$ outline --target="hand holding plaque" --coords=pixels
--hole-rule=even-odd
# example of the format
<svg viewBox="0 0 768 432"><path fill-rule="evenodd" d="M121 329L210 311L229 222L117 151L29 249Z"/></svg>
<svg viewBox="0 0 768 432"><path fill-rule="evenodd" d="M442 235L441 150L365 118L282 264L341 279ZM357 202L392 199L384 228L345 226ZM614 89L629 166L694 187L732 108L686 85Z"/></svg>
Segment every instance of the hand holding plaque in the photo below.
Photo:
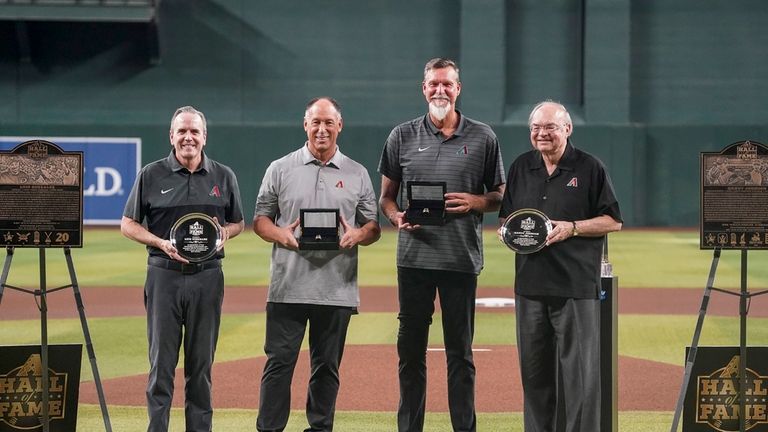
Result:
<svg viewBox="0 0 768 432"><path fill-rule="evenodd" d="M408 205L404 217L405 221L413 225L444 225L445 219L445 197L447 186L446 182L432 182L410 181L406 184Z"/></svg>
<svg viewBox="0 0 768 432"><path fill-rule="evenodd" d="M522 254L528 254L536 252L545 247L548 234L553 230L551 220L543 213L535 209L525 208L516 211L508 216L502 225L499 231L500 239L505 245L517 253Z"/></svg>
<svg viewBox="0 0 768 432"><path fill-rule="evenodd" d="M223 242L221 227L212 217L202 213L190 213L178 219L171 229L170 238L171 244L178 250L178 255L194 263L208 260L216 254L219 246Z"/></svg>
<svg viewBox="0 0 768 432"><path fill-rule="evenodd" d="M339 209L316 208L314 209L300 209L300 224L301 234L298 240L300 250L339 250Z"/></svg>

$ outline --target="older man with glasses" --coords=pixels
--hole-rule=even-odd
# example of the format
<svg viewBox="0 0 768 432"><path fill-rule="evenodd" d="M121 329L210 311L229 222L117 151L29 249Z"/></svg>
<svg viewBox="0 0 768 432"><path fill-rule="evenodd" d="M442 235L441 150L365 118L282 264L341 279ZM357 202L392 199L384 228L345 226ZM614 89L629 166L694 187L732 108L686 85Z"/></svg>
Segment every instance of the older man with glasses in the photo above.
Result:
<svg viewBox="0 0 768 432"><path fill-rule="evenodd" d="M533 149L518 157L509 168L507 183L499 216L502 224L507 216L521 209L536 209L550 217L553 227L546 240L546 247L534 253L516 255L515 296L516 300L517 340L524 396L524 420L526 432L553 432L559 424L564 424L567 432L593 432L599 430L600 383L599 366L599 305L601 252L606 233L621 229L622 221L617 199L605 168L597 158L575 147L569 140L573 130L571 118L564 106L551 100L535 105L529 117L530 137ZM559 382L565 397L558 399ZM558 419L556 413L565 413L565 419Z"/></svg>

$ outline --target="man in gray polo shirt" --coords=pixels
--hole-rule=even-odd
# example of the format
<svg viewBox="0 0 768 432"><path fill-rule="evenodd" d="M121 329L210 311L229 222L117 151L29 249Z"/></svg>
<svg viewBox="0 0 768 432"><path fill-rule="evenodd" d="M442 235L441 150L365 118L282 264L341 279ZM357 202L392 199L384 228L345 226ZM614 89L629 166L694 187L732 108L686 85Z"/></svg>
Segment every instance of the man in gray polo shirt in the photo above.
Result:
<svg viewBox="0 0 768 432"><path fill-rule="evenodd" d="M483 265L482 242L482 213L498 210L504 188L503 164L497 139L493 131L486 125L468 118L454 108L461 89L458 66L450 59L436 58L427 62L424 70L423 93L429 106L429 113L395 127L386 142L379 165L382 181L380 203L383 214L399 231L397 257L400 309L398 317L400 322L397 344L399 359L400 399L398 414L398 431L422 431L426 401L426 352L436 293L439 292L445 348L447 358L449 410L454 431L476 431L476 420L474 402L475 367L473 361L472 348L477 277ZM445 225L439 226L420 226L409 223L404 216L407 195L406 186L409 181L447 182Z"/></svg>
<svg viewBox="0 0 768 432"><path fill-rule="evenodd" d="M218 335L224 291L224 283L221 260L224 256L223 245L226 240L239 234L244 227L238 184L234 173L230 168L211 159L204 153L207 135L206 121L203 113L190 106L178 108L172 117L170 139L173 149L168 157L149 164L140 171L126 204L121 223L121 231L126 237L146 245L149 254L144 296L147 316L150 369L146 394L149 414L149 432L168 431L169 417L174 388L174 377L182 341L184 353L186 431L208 432L212 429L211 371ZM221 223L222 242L218 251L206 261L192 263L182 257L169 239L171 228L177 220L190 213L204 213Z"/></svg>
<svg viewBox="0 0 768 432"><path fill-rule="evenodd" d="M335 99L324 97L311 100L305 109L304 126L308 139L303 147L271 163L266 172L258 194L253 225L254 232L266 241L272 242L271 276L266 309L267 318L264 350L267 358L261 382L257 431L283 431L289 418L291 380L306 328L309 323L309 346L311 369L306 409L309 431L331 431L339 385L339 370L349 321L359 305L359 294L357 282L358 245L370 245L380 237L375 194L368 173L364 167L341 153L336 142L342 127L341 109ZM300 250L296 237L300 220L300 209L338 209L342 231L338 250Z"/></svg>

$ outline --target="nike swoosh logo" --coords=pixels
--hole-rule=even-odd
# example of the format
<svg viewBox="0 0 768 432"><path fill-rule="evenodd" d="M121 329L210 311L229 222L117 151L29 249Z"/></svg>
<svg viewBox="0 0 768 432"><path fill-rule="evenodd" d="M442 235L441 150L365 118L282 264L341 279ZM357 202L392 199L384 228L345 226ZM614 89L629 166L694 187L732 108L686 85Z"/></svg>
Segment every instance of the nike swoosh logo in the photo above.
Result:
<svg viewBox="0 0 768 432"><path fill-rule="evenodd" d="M171 188L166 190L161 190L161 194L165 194L173 190L175 188Z"/></svg>
<svg viewBox="0 0 768 432"><path fill-rule="evenodd" d="M428 146L424 148L418 147L418 151L421 152L426 150L430 148L432 146Z"/></svg>

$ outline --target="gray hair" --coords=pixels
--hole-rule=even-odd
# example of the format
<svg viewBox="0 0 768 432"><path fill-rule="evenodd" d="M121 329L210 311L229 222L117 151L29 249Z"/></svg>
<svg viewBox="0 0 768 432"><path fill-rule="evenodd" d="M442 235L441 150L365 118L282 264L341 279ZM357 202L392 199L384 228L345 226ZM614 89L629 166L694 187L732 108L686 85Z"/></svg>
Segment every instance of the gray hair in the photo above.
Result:
<svg viewBox="0 0 768 432"><path fill-rule="evenodd" d="M207 124L205 116L203 113L192 106L182 106L177 109L174 113L171 120L171 131L173 131L173 124L177 116L183 113L189 113L198 115L201 118L203 126L203 132L207 132Z"/></svg>
<svg viewBox="0 0 768 432"><path fill-rule="evenodd" d="M557 105L564 114L565 119L567 124L572 125L572 121L569 113L565 106L559 102L555 101L551 99L547 99L540 102L535 105L531 111L529 115L528 126L531 126L533 116L542 106L550 104Z"/></svg>
<svg viewBox="0 0 768 432"><path fill-rule="evenodd" d="M450 59L446 58L437 57L430 60L425 64L424 71L424 77L426 78L427 73L432 70L437 69L441 69L445 68L450 67L454 69L457 75L457 81L459 81L459 68L456 63L456 62Z"/></svg>
<svg viewBox="0 0 768 432"><path fill-rule="evenodd" d="M342 114L340 105L334 98L326 96L322 96L320 97L316 97L310 100L307 104L305 108L305 117L306 119L309 111L315 104L321 100L326 100L331 103L335 110L337 111L339 118L342 118Z"/></svg>

